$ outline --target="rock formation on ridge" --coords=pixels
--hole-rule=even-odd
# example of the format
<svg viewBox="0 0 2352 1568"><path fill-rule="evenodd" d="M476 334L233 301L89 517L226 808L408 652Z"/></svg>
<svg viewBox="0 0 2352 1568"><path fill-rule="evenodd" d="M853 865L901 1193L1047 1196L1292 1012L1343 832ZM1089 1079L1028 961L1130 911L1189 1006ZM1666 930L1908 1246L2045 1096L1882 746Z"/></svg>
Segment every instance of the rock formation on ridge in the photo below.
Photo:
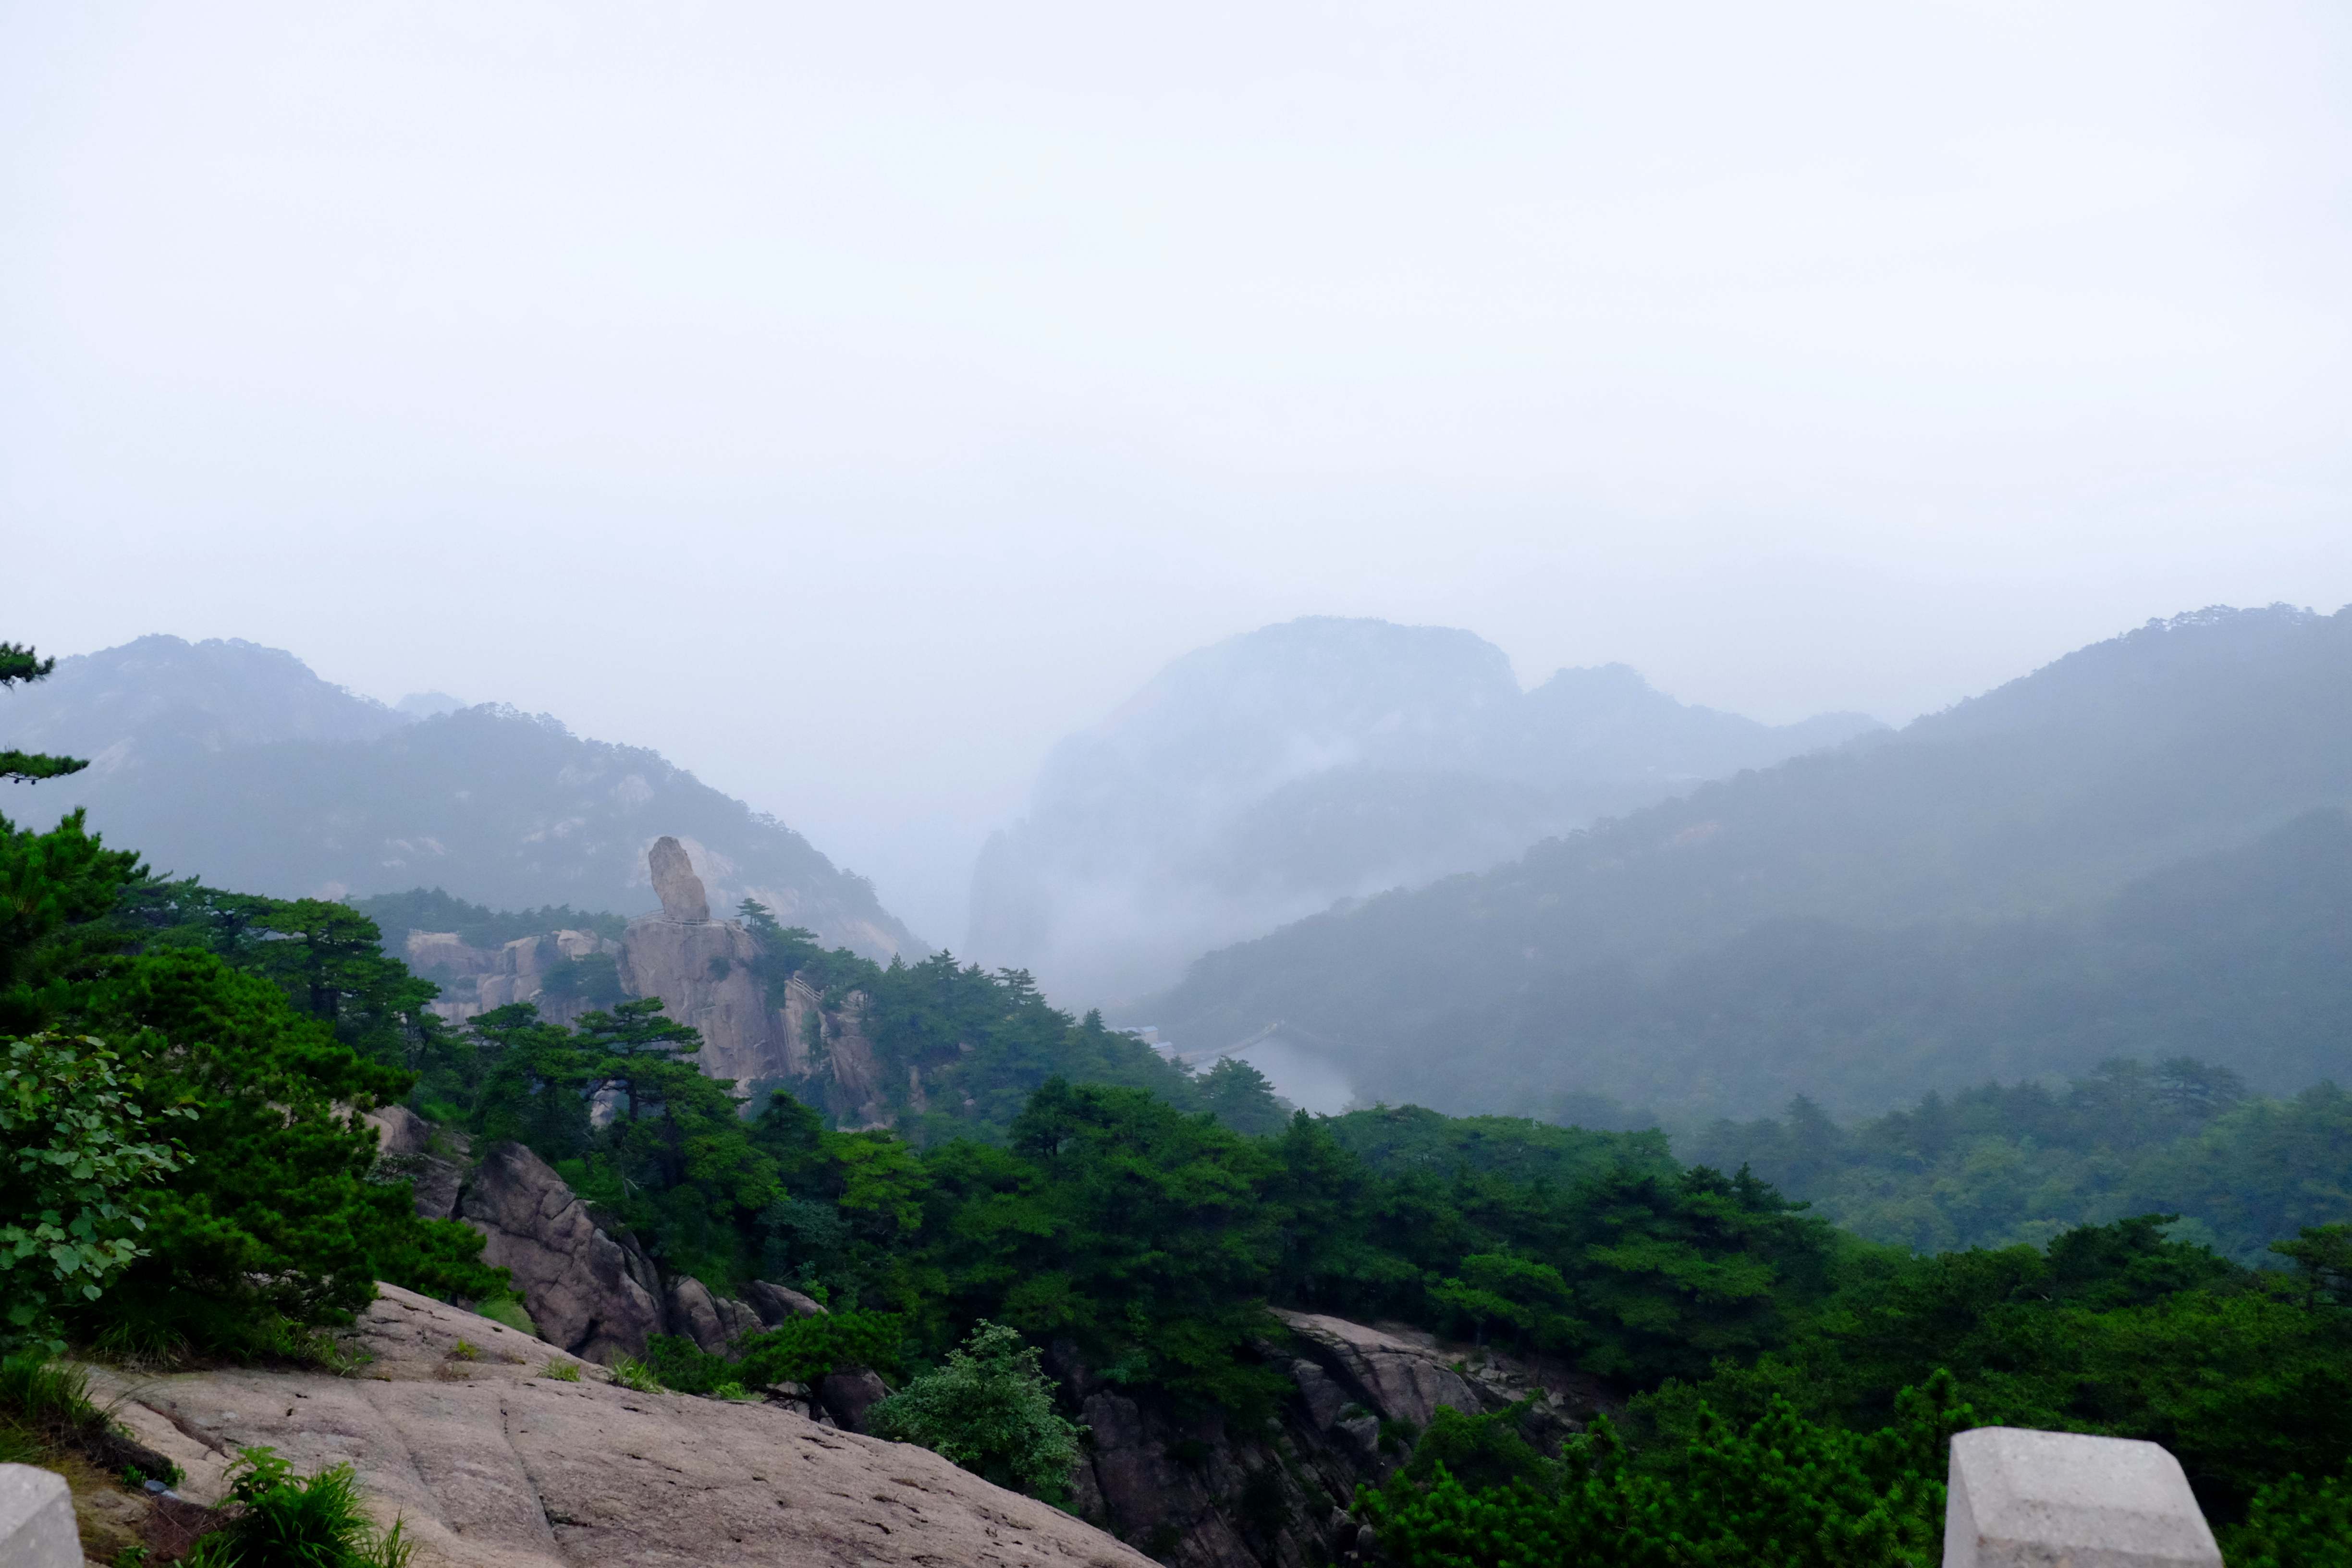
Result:
<svg viewBox="0 0 2352 1568"><path fill-rule="evenodd" d="M408 931L402 950L413 969L445 990L432 1010L456 1024L510 1003L531 1002L549 1020L570 1025L585 1010L627 997L660 997L668 1016L696 1028L704 1043L695 1060L707 1076L734 1081L745 1094L786 1082L805 1090L849 1124L877 1125L889 1120L878 1064L864 1026L863 994L823 995L794 975L777 991L762 984L754 968L761 954L758 940L739 919L712 919L692 846L665 835L648 851L647 868L664 910L631 921L618 942L588 931L561 931L510 941L496 951L469 946L452 932ZM611 960L617 993L605 999L557 991L551 984L564 965Z"/></svg>
<svg viewBox="0 0 2352 1568"><path fill-rule="evenodd" d="M666 835L656 840L647 856L652 884L661 904L663 918L673 921L707 921L710 917L707 893L702 880L694 871L686 851L675 837Z"/></svg>

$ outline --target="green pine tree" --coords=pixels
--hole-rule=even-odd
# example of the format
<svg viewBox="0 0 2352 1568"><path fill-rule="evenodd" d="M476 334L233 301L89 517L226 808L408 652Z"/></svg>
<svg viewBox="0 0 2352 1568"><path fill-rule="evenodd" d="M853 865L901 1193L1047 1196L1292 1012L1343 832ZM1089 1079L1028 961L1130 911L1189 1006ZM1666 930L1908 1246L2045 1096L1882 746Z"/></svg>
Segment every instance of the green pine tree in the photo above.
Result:
<svg viewBox="0 0 2352 1568"><path fill-rule="evenodd" d="M86 760L0 749L0 779L31 782L74 773L89 766ZM0 642L0 690L21 682L27 683L46 678L54 669L55 658L40 659L30 647Z"/></svg>

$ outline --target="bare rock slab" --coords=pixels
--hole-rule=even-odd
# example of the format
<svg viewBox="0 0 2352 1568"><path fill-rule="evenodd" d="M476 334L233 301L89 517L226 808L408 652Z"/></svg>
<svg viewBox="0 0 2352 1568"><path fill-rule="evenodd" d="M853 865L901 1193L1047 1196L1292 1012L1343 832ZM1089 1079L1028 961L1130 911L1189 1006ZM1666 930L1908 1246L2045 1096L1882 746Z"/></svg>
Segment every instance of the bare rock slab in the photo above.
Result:
<svg viewBox="0 0 2352 1568"><path fill-rule="evenodd" d="M2142 1441L2004 1427L1987 1427L1957 1434L1951 1442L1943 1568L2221 1568L2219 1548L2177 1459L2159 1445Z"/></svg>
<svg viewBox="0 0 2352 1568"><path fill-rule="evenodd" d="M19 1464L0 1464L0 1563L14 1568L79 1568L84 1561L69 1488L64 1477L49 1470Z"/></svg>
<svg viewBox="0 0 2352 1568"><path fill-rule="evenodd" d="M352 1337L374 1359L353 1377L236 1370L136 1380L100 1368L93 1373L121 1421L186 1469L185 1495L214 1500L240 1446L270 1444L303 1469L350 1461L381 1523L398 1516L435 1568L837 1568L955 1563L984 1568L1150 1568L1149 1559L1058 1510L985 1483L927 1450L824 1427L780 1406L638 1393L609 1384L601 1370L510 1329L387 1285ZM576 1383L544 1376L550 1363L578 1373Z"/></svg>

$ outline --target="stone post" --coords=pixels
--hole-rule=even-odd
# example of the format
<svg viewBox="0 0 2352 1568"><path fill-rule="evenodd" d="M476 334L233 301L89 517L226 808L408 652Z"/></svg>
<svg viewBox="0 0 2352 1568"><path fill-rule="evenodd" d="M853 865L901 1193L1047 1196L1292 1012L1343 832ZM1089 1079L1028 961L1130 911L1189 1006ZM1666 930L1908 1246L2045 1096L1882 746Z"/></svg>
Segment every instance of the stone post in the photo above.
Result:
<svg viewBox="0 0 2352 1568"><path fill-rule="evenodd" d="M0 1563L9 1568L83 1568L84 1562L69 1489L62 1475L26 1465L0 1464Z"/></svg>
<svg viewBox="0 0 2352 1568"><path fill-rule="evenodd" d="M1951 1440L1943 1568L2221 1568L2221 1555L2177 1459L2160 1445L2141 1441L2004 1427L1985 1427L1958 1434Z"/></svg>

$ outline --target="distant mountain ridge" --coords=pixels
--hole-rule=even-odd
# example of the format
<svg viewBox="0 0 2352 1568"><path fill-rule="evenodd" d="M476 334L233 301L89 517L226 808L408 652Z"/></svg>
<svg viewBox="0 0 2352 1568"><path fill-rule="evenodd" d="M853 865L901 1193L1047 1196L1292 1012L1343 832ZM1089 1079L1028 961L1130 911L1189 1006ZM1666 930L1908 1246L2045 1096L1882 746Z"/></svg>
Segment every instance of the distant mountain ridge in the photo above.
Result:
<svg viewBox="0 0 2352 1568"><path fill-rule="evenodd" d="M2115 1021L2147 1016L2092 974L2077 984L2047 961L2062 946L2088 965L2126 964L2153 939L2126 939L2112 910L2134 908L2141 929L2187 929L2211 897L2173 872L2209 857L2244 857L2279 889L2291 882L2297 855L2263 846L2316 811L2304 853L2336 865L2327 816L2352 805L2352 616L2273 608L2198 611L2087 648L1901 731L1716 783L1535 847L1513 863L1318 916L1202 959L1171 993L1137 1010L1187 1050L1266 1031L1324 1052L1353 1075L1359 1093L1465 1110L1502 1109L1513 1096L1603 1093L1693 1113L1753 1114L1753 1097L1804 1092L1844 1110L1881 1110L1937 1081L1978 1082L1993 1071L2086 1070L2082 1051L2159 1056ZM2324 962L2310 960L2289 981L2305 1007L2264 1005L2264 1040L2239 1045L2284 1072L2352 1061L2347 1041L2317 1036L2341 1016ZM2233 940L2234 926L2167 948L2221 990L2247 991L2264 948ZM2352 858L2341 882L2294 883L2300 950L2334 952L2328 932L2352 930ZM2037 987L2042 1009L1981 1005L1985 986ZM2202 1054L2236 1067L2208 1019ZM2046 1014L2069 1007L2101 1016L2063 1026ZM1918 999L1946 984L1959 987L1935 1008ZM2065 1060L2021 1049L2041 1037ZM2250 1069L2265 1089L2301 1088ZM2242 925L2263 900L2238 900ZM1982 956L2008 942L2014 962Z"/></svg>
<svg viewBox="0 0 2352 1568"><path fill-rule="evenodd" d="M1192 957L1343 900L1496 863L1556 833L1657 800L1701 781L1847 741L1882 727L1862 715L1832 715L1781 727L1674 701L1623 665L1563 671L1523 693L1502 650L1465 630L1310 616L1232 638L1174 660L1101 724L1065 739L1045 762L1023 821L990 840L974 872L971 949L986 963L1023 964L1074 1003L1137 995L1173 981Z"/></svg>
<svg viewBox="0 0 2352 1568"><path fill-rule="evenodd" d="M158 869L271 896L355 897L438 887L461 899L503 910L562 904L627 916L656 906L644 859L647 845L665 833L684 840L719 910L755 897L782 920L877 960L927 951L858 877L840 869L791 828L711 788L649 750L581 739L553 719L487 704L417 718L320 680L293 655L245 642L151 637L95 654L61 658L47 681L0 700L0 735L91 760L87 772L0 799L0 810L39 826L80 805L109 841L138 846Z"/></svg>

